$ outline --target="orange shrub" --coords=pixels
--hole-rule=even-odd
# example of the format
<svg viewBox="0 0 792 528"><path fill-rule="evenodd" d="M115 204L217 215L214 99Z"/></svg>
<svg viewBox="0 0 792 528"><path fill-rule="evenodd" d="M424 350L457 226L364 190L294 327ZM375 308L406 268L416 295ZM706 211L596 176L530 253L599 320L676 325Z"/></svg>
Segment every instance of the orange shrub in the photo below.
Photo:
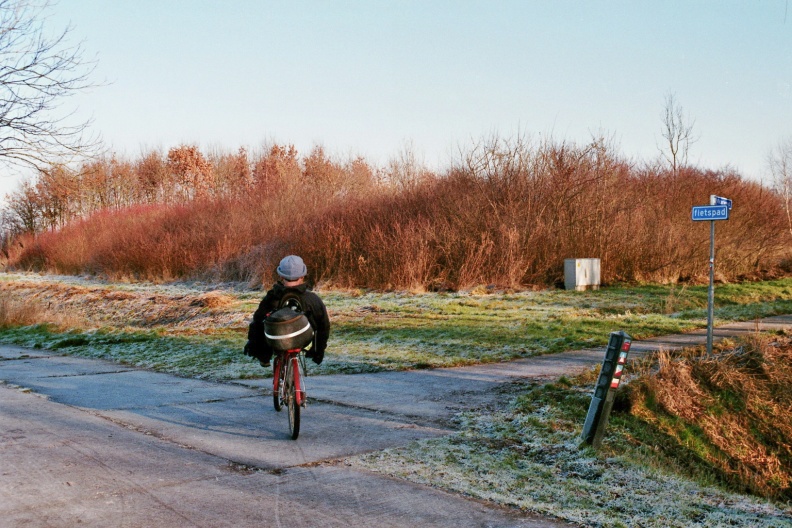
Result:
<svg viewBox="0 0 792 528"><path fill-rule="evenodd" d="M405 162L393 165L386 181L360 157L344 164L328 157L320 147L301 160L294 148L275 145L259 156L214 154L208 162L192 150L171 150L168 160L150 154L138 163L110 164L121 181L141 181L140 202L160 197L159 203L105 209L24 242L6 249L12 266L72 273L89 273L156 280L188 278L258 282L269 281L277 261L286 253L300 253L308 262L315 280L346 287L453 289L492 284L508 287L557 283L563 279L563 261L567 258L600 257L604 282L630 280L670 282L707 278L709 239L708 222L691 222L691 206L708 203L710 193L730 197L735 204L730 220L717 225L717 271L724 279L732 279L769 269L788 256L792 241L783 223L779 195L732 172L682 168L675 172L629 164L601 139L584 146L549 142L533 145L520 138L508 141L497 138L477 145L440 177ZM176 200L164 198L169 185L186 186L200 175L202 191L183 189ZM171 185L168 169L181 173ZM172 205L191 195L201 196Z"/></svg>

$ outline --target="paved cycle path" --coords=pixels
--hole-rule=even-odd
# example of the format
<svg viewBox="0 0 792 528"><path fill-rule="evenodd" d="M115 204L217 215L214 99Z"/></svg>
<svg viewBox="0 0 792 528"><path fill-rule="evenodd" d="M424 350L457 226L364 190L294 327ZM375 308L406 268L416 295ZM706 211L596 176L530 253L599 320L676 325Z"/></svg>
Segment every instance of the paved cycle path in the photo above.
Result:
<svg viewBox="0 0 792 528"><path fill-rule="evenodd" d="M567 526L559 521L527 515L345 466L342 457L404 444L412 440L447 434L453 429L448 420L456 410L493 406L513 382L528 378L551 377L596 365L602 360L603 349L583 350L489 365L420 371L309 377L309 403L298 442L289 440L286 416L273 410L268 380L214 383L121 366L115 363L64 356L15 347L0 347L0 444L0 517L7 526L224 526ZM705 331L633 342L632 357L662 348L671 349L705 342ZM792 316L778 316L756 322L731 324L716 330L716 339L758 330L792 329Z"/></svg>

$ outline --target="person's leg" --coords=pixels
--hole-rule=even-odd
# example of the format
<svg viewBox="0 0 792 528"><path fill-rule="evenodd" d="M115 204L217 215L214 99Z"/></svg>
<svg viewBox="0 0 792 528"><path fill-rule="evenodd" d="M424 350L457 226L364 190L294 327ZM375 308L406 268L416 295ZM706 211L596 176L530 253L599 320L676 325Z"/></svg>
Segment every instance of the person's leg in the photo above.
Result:
<svg viewBox="0 0 792 528"><path fill-rule="evenodd" d="M265 344L265 345L262 349L262 351L258 357L261 366L266 368L270 366L270 363L272 356L273 351L269 344Z"/></svg>

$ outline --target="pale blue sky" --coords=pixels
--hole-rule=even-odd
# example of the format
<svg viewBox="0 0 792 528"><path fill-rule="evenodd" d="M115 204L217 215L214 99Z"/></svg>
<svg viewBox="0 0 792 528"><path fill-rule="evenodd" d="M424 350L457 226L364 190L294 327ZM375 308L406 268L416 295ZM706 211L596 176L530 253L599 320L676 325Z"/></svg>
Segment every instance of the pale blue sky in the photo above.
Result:
<svg viewBox="0 0 792 528"><path fill-rule="evenodd" d="M335 155L359 154L382 165L409 141L432 169L446 167L463 147L494 132L511 137L519 130L531 136L585 142L599 129L612 135L626 157L645 159L657 157L664 96L671 91L694 121L699 140L691 149L691 160L711 169L731 165L753 179L766 175L766 154L780 139L792 136L792 15L785 0L705 1L357 1L61 0L52 8L51 27L72 23L74 39L83 39L86 55L98 57L95 77L111 83L68 101L83 116L94 116L94 129L116 151L133 157L152 146L167 149L182 142L234 150L242 145L253 149L270 140L295 144L302 152L319 143Z"/></svg>

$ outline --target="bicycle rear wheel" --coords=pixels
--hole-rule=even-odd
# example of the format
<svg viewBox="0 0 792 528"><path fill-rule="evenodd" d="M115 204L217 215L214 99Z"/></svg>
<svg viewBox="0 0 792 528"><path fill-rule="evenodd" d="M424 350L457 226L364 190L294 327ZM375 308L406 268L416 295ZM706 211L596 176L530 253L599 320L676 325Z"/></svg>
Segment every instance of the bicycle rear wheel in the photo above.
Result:
<svg viewBox="0 0 792 528"><path fill-rule="evenodd" d="M287 364L285 385L290 433L293 440L298 438L300 430L300 405L298 401L299 379L299 371L296 357L292 358Z"/></svg>

